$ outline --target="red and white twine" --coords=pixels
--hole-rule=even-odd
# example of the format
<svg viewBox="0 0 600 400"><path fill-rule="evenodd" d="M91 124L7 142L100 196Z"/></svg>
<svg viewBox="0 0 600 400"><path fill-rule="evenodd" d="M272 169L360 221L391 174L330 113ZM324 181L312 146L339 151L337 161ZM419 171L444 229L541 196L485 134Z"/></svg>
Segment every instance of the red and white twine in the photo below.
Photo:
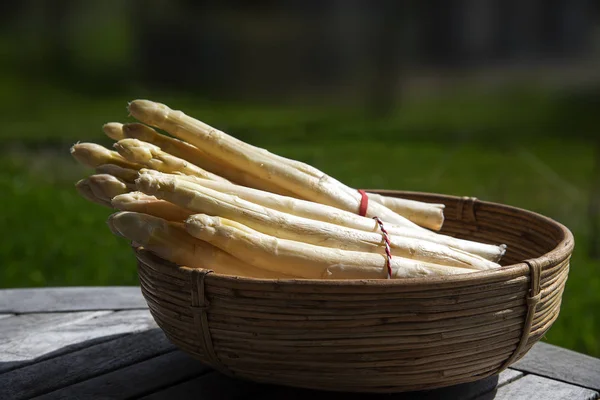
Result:
<svg viewBox="0 0 600 400"><path fill-rule="evenodd" d="M385 228L382 220L376 216L372 217L377 223L382 233L385 248L386 260L387 275L387 279L391 279L392 275L392 271L391 264L392 257L389 238L388 233ZM368 197L365 191L361 189L358 190L361 196L361 199L359 207L359 215L364 217L367 213L368 203Z"/></svg>
<svg viewBox="0 0 600 400"><path fill-rule="evenodd" d="M385 248L386 257L387 279L391 279L392 275L392 271L391 264L392 257L389 237L381 219L376 216L373 218L378 224L383 236Z"/></svg>

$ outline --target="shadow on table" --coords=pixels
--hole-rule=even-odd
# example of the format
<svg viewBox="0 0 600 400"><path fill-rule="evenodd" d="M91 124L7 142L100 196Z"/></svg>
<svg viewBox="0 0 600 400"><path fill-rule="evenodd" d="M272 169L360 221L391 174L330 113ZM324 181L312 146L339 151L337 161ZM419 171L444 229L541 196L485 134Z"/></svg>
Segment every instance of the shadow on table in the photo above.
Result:
<svg viewBox="0 0 600 400"><path fill-rule="evenodd" d="M301 389L272 385L261 385L262 388L261 393L257 398L264 399L282 399L289 400L300 399L304 400L309 399L346 400L363 399L367 400L371 399L375 400L379 399L398 400L419 400L452 399L463 400L476 398L489 400L495 398L498 376L496 375L474 382L461 384L449 387L436 389L425 391L384 394L348 393L344 392L330 392L315 390Z"/></svg>
<svg viewBox="0 0 600 400"><path fill-rule="evenodd" d="M154 392L149 398L153 400L163 400L200 398L204 400L225 399L295 400L315 400L319 399L334 400L352 400L356 399L373 400L423 400L446 399L458 400L481 399L491 400L495 398L498 376L489 377L476 382L463 384L445 388L416 392L372 394L364 393L333 392L254 383L246 380L232 378L215 371L210 371L201 375Z"/></svg>

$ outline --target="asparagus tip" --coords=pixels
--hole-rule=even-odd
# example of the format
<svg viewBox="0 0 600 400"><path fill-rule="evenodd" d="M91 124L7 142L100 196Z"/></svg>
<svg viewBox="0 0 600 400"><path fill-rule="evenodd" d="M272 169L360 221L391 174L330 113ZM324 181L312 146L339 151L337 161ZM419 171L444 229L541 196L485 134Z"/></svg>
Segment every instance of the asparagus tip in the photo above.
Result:
<svg viewBox="0 0 600 400"><path fill-rule="evenodd" d="M155 103L151 101L142 99L138 99L132 101L128 103L128 110L132 116L136 117L138 115L145 114L155 108Z"/></svg>
<svg viewBox="0 0 600 400"><path fill-rule="evenodd" d="M135 181L136 188L140 191L147 194L154 194L160 190L160 186L157 177L153 175L149 174L140 174L138 178Z"/></svg>
<svg viewBox="0 0 600 400"><path fill-rule="evenodd" d="M152 236L154 230L162 220L148 215L135 212L125 211L120 211L110 216L107 222L110 229L117 235L136 241L142 245L146 245Z"/></svg>
<svg viewBox="0 0 600 400"><path fill-rule="evenodd" d="M124 138L123 131L123 125L122 123L114 122L110 122L103 125L103 132L110 138L114 140L120 140Z"/></svg>
<svg viewBox="0 0 600 400"><path fill-rule="evenodd" d="M84 187L88 186L88 181L87 177L76 182L75 187L78 188L84 188Z"/></svg>
<svg viewBox="0 0 600 400"><path fill-rule="evenodd" d="M114 218L116 218L117 214L120 214L120 212L110 215L106 222L111 232L115 235L120 237L124 237L119 231L115 225L114 222Z"/></svg>
<svg viewBox="0 0 600 400"><path fill-rule="evenodd" d="M156 194L161 191L173 192L177 184L174 178L167 176L162 176L158 174L150 173L143 173L136 179L135 183L138 190L146 194L152 195Z"/></svg>
<svg viewBox="0 0 600 400"><path fill-rule="evenodd" d="M118 141L113 146L118 153L126 159L135 162L143 163L147 162L153 158L152 151L155 151L155 146L143 142L136 139L130 138L126 138Z"/></svg>
<svg viewBox="0 0 600 400"><path fill-rule="evenodd" d="M204 231L208 228L213 228L217 227L221 225L221 219L218 217L211 216L204 214L195 214L188 217L184 222L185 226L189 229L190 228L197 233Z"/></svg>
<svg viewBox="0 0 600 400"><path fill-rule="evenodd" d="M107 207L111 208L111 203L99 198L93 193L88 179L82 179L76 183L75 186L79 194L87 200Z"/></svg>
<svg viewBox="0 0 600 400"><path fill-rule="evenodd" d="M150 125L155 125L160 124L161 121L165 120L170 109L165 105L142 99L134 100L128 104L128 110L130 115L137 119Z"/></svg>

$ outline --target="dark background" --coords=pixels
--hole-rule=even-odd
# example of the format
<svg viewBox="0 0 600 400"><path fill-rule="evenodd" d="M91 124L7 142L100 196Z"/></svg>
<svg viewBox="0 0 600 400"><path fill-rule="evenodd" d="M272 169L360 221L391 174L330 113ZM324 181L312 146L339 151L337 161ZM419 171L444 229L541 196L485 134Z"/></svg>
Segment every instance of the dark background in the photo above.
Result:
<svg viewBox="0 0 600 400"><path fill-rule="evenodd" d="M566 224L576 235L576 249L559 319L546 338L551 342L600 357L600 261L600 136L598 131L600 106L600 8L598 2L583 0L519 1L515 0L387 1L164 1L39 1L0 1L0 195L2 239L0 243L0 283L1 287L138 284L134 259L126 243L113 237L104 224L111 211L85 202L75 192L73 183L89 173L70 158L67 148L78 140L110 144L100 128L107 121L130 121L125 108L127 101L141 97L163 102L251 143L312 164L353 187L404 189L473 196L534 210Z"/></svg>

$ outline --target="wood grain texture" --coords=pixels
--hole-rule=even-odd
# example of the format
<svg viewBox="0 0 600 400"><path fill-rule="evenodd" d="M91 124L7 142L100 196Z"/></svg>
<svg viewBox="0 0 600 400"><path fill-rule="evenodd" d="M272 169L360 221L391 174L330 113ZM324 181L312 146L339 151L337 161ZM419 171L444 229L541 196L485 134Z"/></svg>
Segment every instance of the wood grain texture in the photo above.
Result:
<svg viewBox="0 0 600 400"><path fill-rule="evenodd" d="M513 365L514 369L536 374L599 391L600 391L600 359L599 359L545 343L538 343L519 361Z"/></svg>
<svg viewBox="0 0 600 400"><path fill-rule="evenodd" d="M9 340L16 335L22 334L24 332L42 332L47 329L53 327L58 327L74 323L102 315L111 313L111 311L96 311L94 312L56 313L29 314L17 315L0 320L0 340L4 341Z"/></svg>
<svg viewBox="0 0 600 400"><path fill-rule="evenodd" d="M129 310L116 312L84 312L60 314L63 318L60 324L53 318L46 318L49 314L26 314L21 318L16 316L13 320L31 319L35 316L37 321L44 322L33 326L22 327L0 341L0 371L7 370L47 358L54 357L102 342L113 339L121 335L155 328L156 325L148 310ZM70 316L73 320L67 320ZM5 320L8 324L11 320Z"/></svg>
<svg viewBox="0 0 600 400"><path fill-rule="evenodd" d="M253 396L259 392L260 385L248 381L244 381L231 378L216 372L212 372L207 374L162 390L141 398L147 400L171 400L178 399L225 400L230 400L242 398L256 398Z"/></svg>
<svg viewBox="0 0 600 400"><path fill-rule="evenodd" d="M599 394L596 391L534 375L528 375L500 388L496 391L489 392L484 395L477 398L477 400L529 400L533 399L556 400L593 400L598 399Z"/></svg>
<svg viewBox="0 0 600 400"><path fill-rule="evenodd" d="M488 377L475 382L461 384L445 388L434 389L427 391L409 392L393 394L372 394L337 392L328 392L306 389L298 389L290 387L268 385L264 385L260 392L255 397L264 400L278 400L282 399L291 400L304 400L312 398L326 398L329 400L344 400L377 399L400 400L422 400L445 399L471 399L476 397L521 378L524 374L520 372L508 369L502 372L500 375ZM248 399L253 398L248 395Z"/></svg>
<svg viewBox="0 0 600 400"><path fill-rule="evenodd" d="M91 319L113 313L110 311L101 311L97 312L54 313L18 315L0 320L0 373L13 369L34 361L35 357L41 357L45 352L49 352L53 349L58 351L59 347L54 346L50 343L44 337L47 332L67 329L71 325L85 322ZM67 352L69 349L63 347L62 352ZM30 343L32 347L27 347L25 343Z"/></svg>
<svg viewBox="0 0 600 400"><path fill-rule="evenodd" d="M210 368L180 351L174 351L89 379L69 386L36 398L40 400L69 399L84 399L88 400L101 399L116 399L137 397L158 391L163 388L174 385L180 382L186 381L210 371Z"/></svg>
<svg viewBox="0 0 600 400"><path fill-rule="evenodd" d="M7 289L0 291L0 313L19 313L79 311L108 310L141 309L148 308L141 294L139 287L68 287L66 288Z"/></svg>
<svg viewBox="0 0 600 400"><path fill-rule="evenodd" d="M173 346L159 329L153 329L142 333L132 334L107 342L102 343L14 370L0 375L0 387L3 391L1 398L4 400L29 398L43 394L125 367L174 350Z"/></svg>

